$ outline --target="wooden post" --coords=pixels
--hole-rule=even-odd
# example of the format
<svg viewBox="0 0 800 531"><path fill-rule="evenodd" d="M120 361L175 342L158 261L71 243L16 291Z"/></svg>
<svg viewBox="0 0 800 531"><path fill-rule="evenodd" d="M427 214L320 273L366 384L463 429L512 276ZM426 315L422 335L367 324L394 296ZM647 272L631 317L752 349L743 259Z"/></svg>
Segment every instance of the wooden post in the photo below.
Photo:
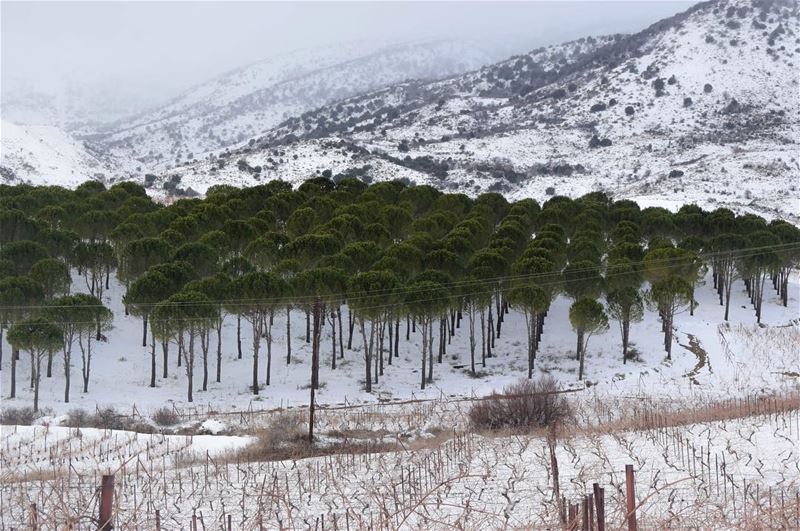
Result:
<svg viewBox="0 0 800 531"><path fill-rule="evenodd" d="M584 495L582 502L582 531L589 531L589 522L588 497Z"/></svg>
<svg viewBox="0 0 800 531"><path fill-rule="evenodd" d="M160 511L158 508L155 512L155 519L156 531L161 531Z"/></svg>
<svg viewBox="0 0 800 531"><path fill-rule="evenodd" d="M229 514L227 516L227 531L232 531L232 516L233 515Z"/></svg>
<svg viewBox="0 0 800 531"><path fill-rule="evenodd" d="M594 492L594 496L597 519L597 531L605 531L605 519L604 496L604 489L599 487L599 483L594 483L593 486Z"/></svg>
<svg viewBox="0 0 800 531"><path fill-rule="evenodd" d="M33 502L30 507L30 526L33 531L38 531L38 516L37 505Z"/></svg>
<svg viewBox="0 0 800 531"><path fill-rule="evenodd" d="M628 531L637 531L636 510L635 487L635 482L633 465L626 465L625 469L626 477L626 491L627 513L627 517Z"/></svg>
<svg viewBox="0 0 800 531"><path fill-rule="evenodd" d="M114 486L114 475L102 475L99 515L99 531L110 531L113 527L113 508Z"/></svg>

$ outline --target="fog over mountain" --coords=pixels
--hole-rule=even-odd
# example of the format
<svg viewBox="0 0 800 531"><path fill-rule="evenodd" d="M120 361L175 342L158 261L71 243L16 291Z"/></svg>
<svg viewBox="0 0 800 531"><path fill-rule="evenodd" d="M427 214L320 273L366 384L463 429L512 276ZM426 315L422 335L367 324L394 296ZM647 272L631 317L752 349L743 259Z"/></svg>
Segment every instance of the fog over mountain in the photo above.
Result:
<svg viewBox="0 0 800 531"><path fill-rule="evenodd" d="M226 72L254 62L300 50L309 50L356 42L368 52L392 43L446 39L474 39L487 57L496 60L540 46L591 35L633 32L689 6L694 2L468 2L394 2L390 3L334 2L268 3L242 2L2 2L2 88L3 118L22 123L67 125L73 122L114 120L166 102L187 89Z"/></svg>

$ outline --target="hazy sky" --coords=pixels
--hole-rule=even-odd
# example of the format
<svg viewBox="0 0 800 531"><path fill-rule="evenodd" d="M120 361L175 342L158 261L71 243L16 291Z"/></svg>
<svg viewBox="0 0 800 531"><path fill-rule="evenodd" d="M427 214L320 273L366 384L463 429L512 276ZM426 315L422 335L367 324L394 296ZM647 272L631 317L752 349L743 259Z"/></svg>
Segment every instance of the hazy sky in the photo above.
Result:
<svg viewBox="0 0 800 531"><path fill-rule="evenodd" d="M2 45L1 78L6 91L15 89L21 82L42 92L58 92L67 78L74 85L116 90L143 105L168 99L182 90L227 70L286 51L323 46L343 41L397 41L466 36L480 39L481 45L517 54L538 46L588 35L635 31L692 5L692 1L485 2L187 2L15 2L3 0L0 4Z"/></svg>

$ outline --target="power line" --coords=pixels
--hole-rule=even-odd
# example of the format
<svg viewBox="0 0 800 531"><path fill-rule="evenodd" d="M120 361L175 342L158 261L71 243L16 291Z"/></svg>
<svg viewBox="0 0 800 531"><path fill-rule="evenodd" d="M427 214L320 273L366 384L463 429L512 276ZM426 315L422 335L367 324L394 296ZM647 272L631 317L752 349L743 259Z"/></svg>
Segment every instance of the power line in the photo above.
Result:
<svg viewBox="0 0 800 531"><path fill-rule="evenodd" d="M405 300L376 305L359 307L358 311L378 310L382 309L400 307L406 305ZM481 295L488 295L496 293L496 287L493 286L488 288L476 291L460 294L459 297L467 297ZM172 323L179 322L196 322L206 320L216 320L217 316L204 319L193 317L178 317L170 318L166 321ZM161 303L167 306L196 306L209 305L208 300L200 303ZM554 287L562 284L562 279L548 282L535 284L538 287ZM96 324L95 320L88 321L62 321L61 324L86 324L84 325ZM238 301L224 303L228 306L245 306L251 304L253 301L242 302ZM415 303L419 303L434 302L440 300L439 296L433 298L416 300ZM608 274L605 278L616 276L621 276L630 275L629 271L615 274ZM405 293L425 293L432 290L424 290L414 291L410 290ZM274 302L270 299L262 299L254 301L269 303ZM671 266L665 266L660 268L655 268L652 270L667 270ZM91 306L86 305L78 308L84 308L99 307L96 305ZM47 306L40 306L38 307L26 307L29 308L47 308ZM749 255L743 255L743 257L752 256L760 253L754 253ZM280 303L274 303L275 307L280 307ZM213 305L218 306L219 302Z"/></svg>
<svg viewBox="0 0 800 531"><path fill-rule="evenodd" d="M153 308L157 306L242 306L261 302L275 306L310 304L321 298L329 300L334 299L356 301L382 295L399 295L411 293L425 293L433 289L414 289L413 285L404 287L360 292L357 296L348 296L347 292L330 294L324 296L306 295L267 298L233 299L222 299L197 302L172 302L162 301L154 303L135 303L130 305L142 308ZM800 250L800 243L788 243L768 246L747 247L732 251L719 251L655 260L628 261L627 265L635 266L661 264L663 267L651 267L650 271L664 271L676 264L686 263L687 258L711 258L719 256L730 256L736 259L745 258L762 254L758 251L771 250L785 251ZM450 289L526 280L547 279L558 277L557 285L565 270L559 270L550 272L500 276L484 279L475 279L436 284L435 289ZM16 310L74 308L77 306L40 304L38 305L16 305L0 306L0 311ZM603 266L599 264L597 266L572 269L569 273L599 273ZM630 275L629 271L617 273L606 273L605 278ZM486 293L481 291L459 294L464 297ZM105 305L82 305L77 308L99 308ZM540 286L553 285L553 281L536 284ZM574 280L583 280L592 278L588 276ZM489 292L493 293L497 288L493 286Z"/></svg>

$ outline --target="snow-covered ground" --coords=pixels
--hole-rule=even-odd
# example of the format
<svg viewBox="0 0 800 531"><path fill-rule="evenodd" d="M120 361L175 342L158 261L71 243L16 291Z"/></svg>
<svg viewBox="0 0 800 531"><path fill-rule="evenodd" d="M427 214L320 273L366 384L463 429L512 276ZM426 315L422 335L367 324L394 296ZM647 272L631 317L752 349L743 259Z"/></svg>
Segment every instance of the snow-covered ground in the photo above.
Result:
<svg viewBox="0 0 800 531"><path fill-rule="evenodd" d="M736 282L732 295L730 321L726 324L709 276L695 289L698 305L693 316L686 312L677 315L672 360L666 360L660 322L654 312L646 311L644 321L632 325L631 340L639 358L622 365L620 332L612 320L609 332L591 337L586 358L586 383L577 381L578 363L574 356L575 336L568 319L569 299L561 296L555 300L545 322L543 338L535 364L535 374L551 374L565 387L582 388L586 385L604 394L676 397L705 396L723 397L799 389L800 338L798 274L791 275L788 306L783 308L770 284L765 287L763 327L755 325L755 317L741 281ZM512 310L505 320L492 357L481 367L478 347L478 378L469 374L469 340L466 316L449 346L443 363L434 365L434 383L424 391L419 390L419 357L421 336L419 331L406 341L406 322L401 320L400 356L389 366L371 394L364 393L364 364L358 328L353 335L353 350L347 350L334 371L330 368L331 326L326 323L322 336L321 385L316 401L322 405L449 396L485 395L527 375L526 331L522 314ZM106 334L108 342L95 344L88 394L80 391L80 350L73 353L71 402L63 403L64 378L61 357L56 353L52 378L42 377L39 405L61 415L76 407L92 411L97 407L112 406L126 413L135 408L145 414L169 403L186 408L187 377L183 368L177 368L176 345L171 345L169 378L161 378L161 347L157 345L158 375L156 388L150 388L150 348L141 346L141 319L124 315L120 286L114 283L105 301L115 313L114 328ZM308 404L311 348L305 341L305 314L297 309L292 312L292 362L286 365L285 313L277 312L273 329L271 386L263 386L257 398L251 392L252 370L251 332L246 320L242 320L242 359L237 359L235 315L226 317L223 333L222 383L214 383L216 338L212 337L212 352L209 356L210 390L201 392L202 361L196 353L194 405L218 411L261 409ZM1 372L3 408L32 405L32 392L26 384L30 363L24 354L18 366L17 399L7 399L10 374L7 355ZM263 339L259 365L261 383L266 380L266 350ZM346 337L347 333L347 307L342 312ZM84 287L80 278L72 286L77 291ZM4 337L4 352L10 351Z"/></svg>
<svg viewBox="0 0 800 531"><path fill-rule="evenodd" d="M74 472L114 473L127 467L136 466L150 466L152 462L159 466L173 465L201 458L214 457L243 448L253 440L249 437L204 435L151 435L125 431L39 425L35 426L3 426L0 431L4 453L0 460L5 471L16 476L47 470L63 470L70 469ZM137 462L131 462L135 455Z"/></svg>
<svg viewBox="0 0 800 531"><path fill-rule="evenodd" d="M268 528L305 529L319 526L324 519L331 528L376 529L452 529L558 528L558 508L553 496L552 463L547 441L538 435L492 436L454 433L427 442L406 444L401 451L330 456L281 461L244 462L232 454L219 454L220 448L234 448L241 440L221 437L207 456L202 453L205 441L186 437L140 436L125 433L64 430L37 428L6 430L0 438L6 462L17 465L0 487L0 526L19 525L29 518L31 504L37 504L41 522L64 524L71 517L77 529L90 528L78 518L94 515L99 474L95 466L116 471L116 521L119 529L155 528L156 510L164 529L186 528L195 514L204 528L224 528L229 514L236 529ZM634 465L640 529L673 528L795 528L799 464L797 450L798 411L775 411L761 415L680 426L606 433L583 431L559 439L555 446L561 494L571 503L581 500L597 482L605 491L606 522L612 529L625 524L625 464Z"/></svg>
<svg viewBox="0 0 800 531"><path fill-rule="evenodd" d="M3 119L0 125L0 166L3 170L0 174L0 182L14 181L31 182L51 185L56 184L68 187L74 187L88 179L104 179L110 177L116 165L109 156L94 151L59 127L46 125L19 125ZM5 172L13 172L13 176Z"/></svg>
<svg viewBox="0 0 800 531"><path fill-rule="evenodd" d="M370 394L363 392L363 361L358 333L334 372L330 367L330 325L323 335L317 437L322 447L345 442L393 451L339 454L277 461L252 460L252 434L283 437L280 408L298 412L301 429L308 396L310 347L304 342L305 318L299 310L292 315L293 362L285 365L284 319L275 318L272 384L255 399L250 390L250 328L243 322L244 359L236 360L235 318L226 319L222 384L212 383L208 392L194 391L198 415L185 416L179 427L221 435L161 435L56 426L70 409L112 405L125 414L145 415L170 402L188 414L185 373L173 365L155 389L149 388L149 350L140 346L141 320L123 315L120 286L113 284L107 301L116 313L115 326L96 350L88 395L74 384L71 404L64 404L60 361L56 360L52 378L42 380L41 404L52 411L37 427L0 427L3 481L0 485L0 528L23 525L35 503L42 525L62 526L71 517L76 529L90 528L88 517L96 515L98 481L103 472L116 472L116 511L118 529L154 528L157 509L162 529L186 529L194 514L207 529L223 527L229 514L234 528L310 528L325 522L331 528L541 528L558 526L547 440L538 434L482 436L469 429L467 416L473 395L481 396L525 376L525 324L514 310L507 316L495 352L476 379L468 375L467 324L462 322L443 363L435 366L435 383L423 392L418 389L419 334L405 342L405 322L401 326L400 354ZM782 308L768 284L765 291L763 326L757 326L741 281L734 286L730 323L722 323L722 311L708 277L697 286L695 315L678 315L672 361L665 360L659 321L651 311L630 332L640 359L621 364L619 335L615 327L589 341L585 384L577 381L574 336L567 319L568 299L557 298L547 318L535 373L554 375L565 388L578 416L556 444L561 493L571 502L579 501L595 481L605 488L607 523L621 526L624 516L624 464L635 466L640 528L793 528L800 467L797 450L800 426L797 407L800 342L798 274L790 278L789 305ZM752 415L752 407L714 413L714 402L758 395L779 397ZM32 393L26 388L27 360L23 354L19 368L19 399L3 401L3 408L30 405ZM7 365L2 372L3 396L10 376ZM653 427L649 419L672 419Z"/></svg>

